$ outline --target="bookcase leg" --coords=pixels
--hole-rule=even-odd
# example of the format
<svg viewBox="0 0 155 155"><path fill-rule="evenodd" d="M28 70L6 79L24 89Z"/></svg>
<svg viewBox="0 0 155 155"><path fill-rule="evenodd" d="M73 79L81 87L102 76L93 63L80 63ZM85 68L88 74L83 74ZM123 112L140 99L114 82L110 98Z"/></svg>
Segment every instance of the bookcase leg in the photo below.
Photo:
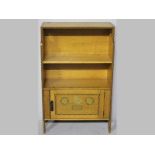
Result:
<svg viewBox="0 0 155 155"><path fill-rule="evenodd" d="M111 120L109 120L108 123L108 132L111 133Z"/></svg>

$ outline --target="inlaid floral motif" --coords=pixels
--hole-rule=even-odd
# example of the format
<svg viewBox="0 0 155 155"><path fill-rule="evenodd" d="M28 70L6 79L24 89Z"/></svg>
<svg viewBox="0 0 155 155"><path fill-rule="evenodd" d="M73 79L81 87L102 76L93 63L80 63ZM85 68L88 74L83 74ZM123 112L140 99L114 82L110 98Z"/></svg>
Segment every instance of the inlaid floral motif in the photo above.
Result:
<svg viewBox="0 0 155 155"><path fill-rule="evenodd" d="M88 97L87 99L86 97L86 102L88 105L92 105L94 103L94 99L92 97Z"/></svg>
<svg viewBox="0 0 155 155"><path fill-rule="evenodd" d="M66 97L62 97L60 103L61 101L61 104L65 105L69 103L69 99Z"/></svg>
<svg viewBox="0 0 155 155"><path fill-rule="evenodd" d="M83 103L82 99L78 96L75 96L74 99L74 104L79 105L83 104Z"/></svg>

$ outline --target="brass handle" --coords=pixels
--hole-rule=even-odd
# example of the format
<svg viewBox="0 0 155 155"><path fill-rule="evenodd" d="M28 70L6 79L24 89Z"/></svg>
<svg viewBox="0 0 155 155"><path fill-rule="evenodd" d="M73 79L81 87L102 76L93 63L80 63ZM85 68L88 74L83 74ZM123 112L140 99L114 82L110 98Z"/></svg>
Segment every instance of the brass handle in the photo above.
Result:
<svg viewBox="0 0 155 155"><path fill-rule="evenodd" d="M50 111L54 111L54 102L52 101L50 101Z"/></svg>

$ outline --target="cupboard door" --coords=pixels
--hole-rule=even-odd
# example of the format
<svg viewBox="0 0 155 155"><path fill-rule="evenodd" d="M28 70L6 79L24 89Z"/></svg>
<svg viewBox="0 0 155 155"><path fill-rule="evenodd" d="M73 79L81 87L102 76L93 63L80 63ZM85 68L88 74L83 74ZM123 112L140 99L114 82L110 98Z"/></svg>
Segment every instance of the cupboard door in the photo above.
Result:
<svg viewBox="0 0 155 155"><path fill-rule="evenodd" d="M56 108L55 110L56 114L61 115L72 115L70 114L75 115L73 114L78 115L96 115L98 114L99 104L99 95L97 94L92 95L88 95L82 94L84 95L74 94L69 94L71 95L63 94L64 95L59 94L55 96Z"/></svg>
<svg viewBox="0 0 155 155"><path fill-rule="evenodd" d="M103 117L103 104L104 100L103 99L101 103L100 97L101 95L99 90L51 90L50 93L50 99L53 104L53 111L51 111L51 118L56 119L102 119Z"/></svg>

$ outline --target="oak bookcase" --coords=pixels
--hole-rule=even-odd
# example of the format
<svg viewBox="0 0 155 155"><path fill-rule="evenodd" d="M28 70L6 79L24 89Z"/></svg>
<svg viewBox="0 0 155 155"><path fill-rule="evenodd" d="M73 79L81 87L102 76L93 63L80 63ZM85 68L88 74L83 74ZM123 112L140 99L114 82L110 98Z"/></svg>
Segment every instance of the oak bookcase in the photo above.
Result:
<svg viewBox="0 0 155 155"><path fill-rule="evenodd" d="M88 22L72 23L68 22L64 23L50 23L47 22L42 24L41 29L41 55L42 77L42 86L43 106L43 110L44 130L45 132L45 123L50 120L67 121L103 121L108 122L108 128L110 133L111 129L111 108L113 69L114 47L114 26L110 23L92 23Z"/></svg>

